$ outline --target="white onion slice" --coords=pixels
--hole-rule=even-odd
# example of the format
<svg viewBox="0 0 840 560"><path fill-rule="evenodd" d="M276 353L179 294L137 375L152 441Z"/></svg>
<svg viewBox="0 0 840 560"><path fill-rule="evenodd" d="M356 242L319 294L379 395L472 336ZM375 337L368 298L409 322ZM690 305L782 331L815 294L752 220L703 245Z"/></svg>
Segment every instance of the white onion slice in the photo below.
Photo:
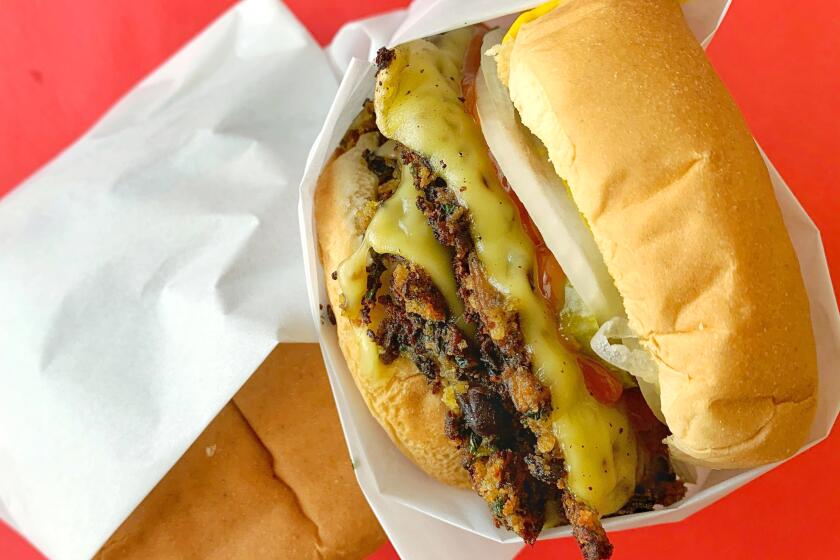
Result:
<svg viewBox="0 0 840 560"><path fill-rule="evenodd" d="M630 373L635 376L643 396L653 412L664 424L665 420L661 410L658 380L658 366L649 353L640 343L637 335L630 327L626 317L613 317L602 324L591 340L590 345L592 349L601 359L614 366Z"/></svg>
<svg viewBox="0 0 840 560"><path fill-rule="evenodd" d="M518 120L506 88L498 79L495 60L485 52L501 40L502 32L498 30L487 33L484 39L480 71L476 77L476 102L483 133L493 156L545 240L547 246L592 314L600 324L612 317L624 315L622 302L605 265L591 232L577 208L564 182L559 178L544 152L533 137Z"/></svg>
<svg viewBox="0 0 840 560"><path fill-rule="evenodd" d="M641 345L638 340L638 336L630 329L627 319L620 317L614 317L603 323L592 338L591 347L596 354L610 364L629 372L641 380L653 384L657 383L658 373L658 367L648 352ZM613 340L621 340L618 344L611 342Z"/></svg>

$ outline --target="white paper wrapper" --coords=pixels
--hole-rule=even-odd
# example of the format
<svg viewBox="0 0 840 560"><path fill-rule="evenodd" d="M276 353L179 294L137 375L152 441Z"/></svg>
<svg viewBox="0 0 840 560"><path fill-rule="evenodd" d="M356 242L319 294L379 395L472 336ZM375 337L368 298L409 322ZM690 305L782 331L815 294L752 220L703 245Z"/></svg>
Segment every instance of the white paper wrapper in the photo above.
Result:
<svg viewBox="0 0 840 560"><path fill-rule="evenodd" d="M368 61L379 44L393 45L477 22L503 20L512 12L532 7L540 2L528 1L495 2L490 0L428 0L415 2L388 41L381 40L388 33L382 28L394 24L394 20L371 22L373 30L358 23L338 34L336 45L358 57L350 59L338 93L320 134L310 153L301 187L300 213L311 308L317 322L319 306L327 304L322 271L317 256L312 209L313 194L318 175L365 99L372 95L375 67ZM447 487L426 476L397 450L367 410L353 382L337 344L335 328L328 324L319 324L319 334L345 432L363 490L369 498L400 504L499 543L521 542L516 536L493 526L486 504L471 492ZM775 191L798 256L809 295L819 362L821 398L815 422L806 448L826 437L840 409L840 322L819 233L768 160ZM605 520L604 526L610 531L678 521L705 507L775 466L769 465L752 470L703 472L685 500L667 509ZM701 43L707 46L728 7L729 1L697 1L683 5L687 21ZM561 527L545 531L541 538L552 538L571 534L568 528ZM333 54L338 69L344 59Z"/></svg>
<svg viewBox="0 0 840 560"><path fill-rule="evenodd" d="M283 6L274 0L252 0L235 7L123 99L76 144L0 202L0 482L0 514L52 559L89 558L168 470L279 341L315 341L307 305L296 214L298 187L305 159L336 90L337 80L322 50Z"/></svg>

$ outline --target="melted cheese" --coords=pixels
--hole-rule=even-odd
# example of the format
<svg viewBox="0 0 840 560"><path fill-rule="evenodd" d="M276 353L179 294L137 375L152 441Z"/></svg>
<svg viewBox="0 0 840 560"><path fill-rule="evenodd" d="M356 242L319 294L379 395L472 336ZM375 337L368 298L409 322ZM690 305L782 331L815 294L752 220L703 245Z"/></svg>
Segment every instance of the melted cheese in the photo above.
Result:
<svg viewBox="0 0 840 560"><path fill-rule="evenodd" d="M561 3L560 0L550 0L528 11L521 13L513 23L503 38L503 42L514 40L522 25L526 24L538 18L554 9Z"/></svg>
<svg viewBox="0 0 840 560"><path fill-rule="evenodd" d="M359 350L359 361L361 374L369 380L370 386L375 387L380 387L386 384L393 376L393 369L382 363L379 356L379 348L375 341L367 334L367 329L363 326L354 326L353 331L357 339Z"/></svg>
<svg viewBox="0 0 840 560"><path fill-rule="evenodd" d="M575 358L560 343L555 325L544 302L531 288L535 257L533 244L523 228L516 209L500 185L478 126L465 110L460 98L461 66L473 30L462 29L448 33L434 41L420 40L397 47L395 60L379 74L375 95L377 122L382 133L402 143L426 157L435 172L445 179L460 203L470 211L472 233L479 259L490 281L518 313L525 343L530 352L534 370L540 381L551 389L553 430L562 446L569 475L568 484L575 495L603 514L609 514L621 507L633 492L636 480L637 444L625 414L618 408L602 405L588 393ZM395 238L391 246L401 245L404 240Z"/></svg>
<svg viewBox="0 0 840 560"><path fill-rule="evenodd" d="M458 319L463 315L463 305L458 296L452 268L450 252L437 241L424 215L417 206L418 191L414 185L411 170L405 165L402 170L400 183L395 193L378 208L358 249L346 260L340 264L337 271L339 284L344 298L343 312L352 319L358 319L362 300L367 289L367 276L366 269L370 249L380 254L391 254L400 256L422 268L428 274L439 291L444 295L451 313Z"/></svg>

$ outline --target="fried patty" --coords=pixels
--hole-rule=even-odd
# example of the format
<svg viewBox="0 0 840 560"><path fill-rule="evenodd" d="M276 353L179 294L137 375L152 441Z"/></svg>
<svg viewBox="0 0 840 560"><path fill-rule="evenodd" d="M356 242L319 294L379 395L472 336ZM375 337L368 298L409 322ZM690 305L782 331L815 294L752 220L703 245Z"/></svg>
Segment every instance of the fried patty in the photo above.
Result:
<svg viewBox="0 0 840 560"><path fill-rule="evenodd" d="M550 428L551 394L533 373L517 317L487 279L479 262L470 230L469 214L443 179L436 175L421 155L400 146L402 162L410 167L418 193L417 206L425 215L439 243L452 249L452 266L470 333L464 332L450 313L445 299L422 268L395 255L382 255L371 251L367 268L367 290L362 303L362 320L369 325L368 335L379 345L381 361L389 363L401 356L411 360L429 381L430 390L440 393L450 409L442 429L457 445L475 491L487 502L497 525L513 530L528 543L533 543L545 525L546 509L557 503L560 521L570 523L585 559L592 560L610 557L612 550L597 513L565 490L565 471L562 454ZM675 477L662 439L668 432L661 424L662 434L651 434L644 474L634 494L618 514L648 511L656 504L669 505L682 498L686 487ZM389 196L398 162L367 154L364 160L380 182L380 202ZM352 148L362 133L377 131L372 104L368 102L339 146L339 152Z"/></svg>

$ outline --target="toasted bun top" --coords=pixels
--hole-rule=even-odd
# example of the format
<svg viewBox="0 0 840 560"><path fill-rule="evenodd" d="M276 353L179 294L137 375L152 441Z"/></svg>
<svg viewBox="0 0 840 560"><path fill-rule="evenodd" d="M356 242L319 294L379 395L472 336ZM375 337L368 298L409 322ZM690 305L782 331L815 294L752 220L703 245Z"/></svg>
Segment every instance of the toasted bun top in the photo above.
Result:
<svg viewBox="0 0 840 560"><path fill-rule="evenodd" d="M365 557L385 541L385 537L359 489L350 462L318 346L314 344L284 344L277 347L231 402L227 404L177 463L100 550L96 559L230 559L333 559Z"/></svg>
<svg viewBox="0 0 840 560"><path fill-rule="evenodd" d="M673 435L669 442L676 456L716 468L747 467L788 457L804 442L815 412L817 384L816 357L808 304L799 267L764 165L744 120L685 23L678 2L671 0L573 0L521 28L513 43L507 43L500 53L500 70L524 124L544 142L557 173L568 181L574 200L588 222L622 298L630 323L658 364L662 410Z"/></svg>

